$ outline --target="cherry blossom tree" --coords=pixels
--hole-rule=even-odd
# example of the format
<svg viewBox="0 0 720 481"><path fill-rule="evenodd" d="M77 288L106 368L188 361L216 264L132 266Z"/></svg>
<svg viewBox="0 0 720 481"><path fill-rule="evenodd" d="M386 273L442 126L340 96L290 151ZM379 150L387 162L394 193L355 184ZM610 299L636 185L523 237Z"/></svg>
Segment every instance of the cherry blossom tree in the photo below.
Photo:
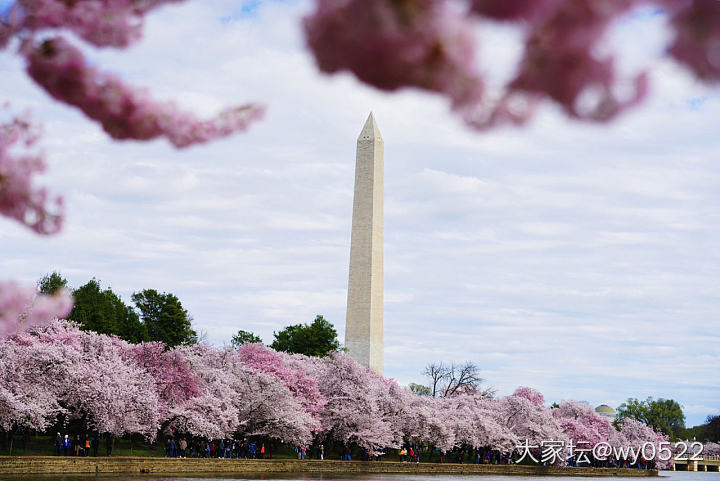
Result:
<svg viewBox="0 0 720 481"><path fill-rule="evenodd" d="M126 361L117 345L109 336L83 331L80 341L80 355L70 367L71 376L63 398L64 405L68 406L69 418L81 419L90 430L120 436L128 433L139 433L150 439L155 438L160 422L160 402L152 376L136 365Z"/></svg>
<svg viewBox="0 0 720 481"><path fill-rule="evenodd" d="M539 445L542 441L553 440L564 440L565 438L560 425L552 414L551 410L543 405L544 397L538 392L528 387L520 387L511 395L498 399L498 405L501 426L510 431L522 442L526 440L535 445Z"/></svg>
<svg viewBox="0 0 720 481"><path fill-rule="evenodd" d="M343 353L334 353L326 359L278 353L262 346L244 346L237 350L201 344L167 350L160 342L131 345L117 337L82 331L73 322L55 321L48 325L0 338L0 430L46 430L55 424L76 420L89 430L119 436L138 433L152 441L159 432L208 438L261 435L286 443L305 444L314 439L355 445L371 452L400 447L406 441L425 442L445 452L464 446L495 449L508 454L526 440L534 444L549 440L610 442L614 447L639 449L646 441L657 447L668 438L632 418L622 421L619 432L584 404L569 400L552 410L544 406L544 397L529 387L520 387L511 395L494 400L478 390L445 397L418 396L390 379L382 378Z"/></svg>
<svg viewBox="0 0 720 481"><path fill-rule="evenodd" d="M308 364L309 360L307 356L282 353L276 352L258 343L249 343L238 348L237 355L243 364L280 379L285 385L297 398L301 405L319 421L319 414L323 408L326 401L319 390L317 380L299 367Z"/></svg>
<svg viewBox="0 0 720 481"><path fill-rule="evenodd" d="M607 442L614 429L609 420L602 416L598 415L592 407L586 404L570 400L566 400L561 402L558 408L552 410L552 414L559 423L563 432L567 438L577 445L580 442L588 442L591 447L601 442Z"/></svg>
<svg viewBox="0 0 720 481"><path fill-rule="evenodd" d="M175 349L167 350L161 342L151 342L136 344L130 344L119 339L114 339L121 348L121 352L124 358L130 361L150 375L155 385L155 390L158 394L161 408L165 410L183 403L201 394L194 372L190 368L189 364L184 357L182 351Z"/></svg>
<svg viewBox="0 0 720 481"><path fill-rule="evenodd" d="M702 446L704 446L703 453L704 455L713 456L719 456L720 454L720 444L713 442L707 442Z"/></svg>
<svg viewBox="0 0 720 481"><path fill-rule="evenodd" d="M641 451L637 459L643 459L642 452L643 446L647 443L653 444L655 453L659 453L662 446L659 444L662 442L669 447L669 438L661 432L657 432L651 427L633 418L627 417L618 422L619 432L608 441L617 448L634 449L636 452ZM654 457L657 468L662 469L666 469L672 466L672 458L665 461L661 460L658 456L652 456L652 450L648 447L645 451L648 457Z"/></svg>
<svg viewBox="0 0 720 481"><path fill-rule="evenodd" d="M511 453L521 440L517 434L503 425L505 412L502 408L506 405L503 402L488 398L478 394L468 394L453 398L450 402L453 406L456 431L455 436L458 442L477 448L489 447L504 453Z"/></svg>
<svg viewBox="0 0 720 481"><path fill-rule="evenodd" d="M317 380L321 392L327 401L322 413L323 434L329 440L342 443L353 443L372 452L388 447L398 447L402 441L402 433L397 430L397 424L393 424L385 415L384 406L379 401L388 389L388 384L379 376L367 368L360 365L347 355L333 353L322 360Z"/></svg>
<svg viewBox="0 0 720 481"><path fill-rule="evenodd" d="M66 349L62 344L54 344L39 342L37 337L28 336L24 334L18 334L12 337L0 338L0 428L6 432L16 428L43 431L53 424L56 418L67 411L61 404L61 395L69 378L65 363L72 358L74 351Z"/></svg>
<svg viewBox="0 0 720 481"><path fill-rule="evenodd" d="M207 437L227 437L235 433L246 435L266 435L284 442L306 443L317 425L311 414L307 412L288 387L280 379L244 365L233 349L217 349L201 344L194 346L184 346L178 348L190 364L198 380L198 386L203 394L173 408L168 415L169 429ZM207 401L209 410L204 406Z"/></svg>
<svg viewBox="0 0 720 481"><path fill-rule="evenodd" d="M30 332L0 339L0 348L2 352L3 376L0 380L0 401L3 405L0 426L7 431L14 426L42 430L55 423L60 414L67 420L78 419L90 430L119 436L129 433L140 433L151 439L155 436L159 423L158 397L151 377L122 357L120 348L112 337L81 331L75 324L64 321L56 321L48 326L37 328Z"/></svg>

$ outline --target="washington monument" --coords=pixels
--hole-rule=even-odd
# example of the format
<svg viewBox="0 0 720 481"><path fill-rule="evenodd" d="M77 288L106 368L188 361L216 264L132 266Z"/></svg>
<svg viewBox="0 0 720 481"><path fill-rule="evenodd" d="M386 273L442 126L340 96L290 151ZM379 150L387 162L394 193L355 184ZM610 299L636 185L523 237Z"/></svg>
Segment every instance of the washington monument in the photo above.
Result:
<svg viewBox="0 0 720 481"><path fill-rule="evenodd" d="M370 368L378 374L383 375L383 255L384 149L383 139L371 112L357 140L356 164L351 241L345 343L348 354L361 364Z"/></svg>

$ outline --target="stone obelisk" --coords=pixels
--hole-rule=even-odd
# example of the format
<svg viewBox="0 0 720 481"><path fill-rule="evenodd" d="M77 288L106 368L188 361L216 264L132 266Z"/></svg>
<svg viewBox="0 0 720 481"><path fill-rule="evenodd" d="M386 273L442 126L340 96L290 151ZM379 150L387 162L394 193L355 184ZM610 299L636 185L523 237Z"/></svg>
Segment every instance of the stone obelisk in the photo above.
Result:
<svg viewBox="0 0 720 481"><path fill-rule="evenodd" d="M371 112L357 140L356 162L347 308L345 346L349 355L382 376L383 370L383 250L384 150L383 139Z"/></svg>

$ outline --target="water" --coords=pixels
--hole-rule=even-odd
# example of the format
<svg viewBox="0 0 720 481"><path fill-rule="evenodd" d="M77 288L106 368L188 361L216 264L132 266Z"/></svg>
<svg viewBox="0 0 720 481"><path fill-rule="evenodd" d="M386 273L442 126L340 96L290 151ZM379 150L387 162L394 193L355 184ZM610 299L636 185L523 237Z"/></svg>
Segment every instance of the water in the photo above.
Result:
<svg viewBox="0 0 720 481"><path fill-rule="evenodd" d="M517 476L479 475L423 475L391 474L321 474L277 473L269 475L241 476L233 475L200 477L202 476L183 477L123 475L111 476L71 475L0 475L0 481L135 481L257 481L261 480L282 481L539 481L606 481L619 478L597 477L589 477L547 476L539 477ZM660 481L720 481L720 473L714 472L702 472L669 471L661 473ZM659 478L620 478L629 481L646 479L650 480Z"/></svg>

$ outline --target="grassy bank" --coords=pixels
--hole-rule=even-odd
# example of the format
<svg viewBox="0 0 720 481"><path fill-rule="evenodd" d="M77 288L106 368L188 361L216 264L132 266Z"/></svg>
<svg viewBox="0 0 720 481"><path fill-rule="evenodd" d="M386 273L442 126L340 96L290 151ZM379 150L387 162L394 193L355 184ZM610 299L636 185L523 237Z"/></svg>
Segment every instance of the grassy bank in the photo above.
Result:
<svg viewBox="0 0 720 481"><path fill-rule="evenodd" d="M67 457L13 456L0 458L0 474L38 475L43 474L144 474L167 475L212 474L221 475L240 474L301 473L335 474L340 475L352 473L420 474L446 474L450 475L475 474L542 476L624 477L646 477L657 476L659 472L634 469L584 468L565 468L541 466L434 463L405 463L393 461L373 462L352 461L279 459L267 460L203 459L156 458L148 457Z"/></svg>

